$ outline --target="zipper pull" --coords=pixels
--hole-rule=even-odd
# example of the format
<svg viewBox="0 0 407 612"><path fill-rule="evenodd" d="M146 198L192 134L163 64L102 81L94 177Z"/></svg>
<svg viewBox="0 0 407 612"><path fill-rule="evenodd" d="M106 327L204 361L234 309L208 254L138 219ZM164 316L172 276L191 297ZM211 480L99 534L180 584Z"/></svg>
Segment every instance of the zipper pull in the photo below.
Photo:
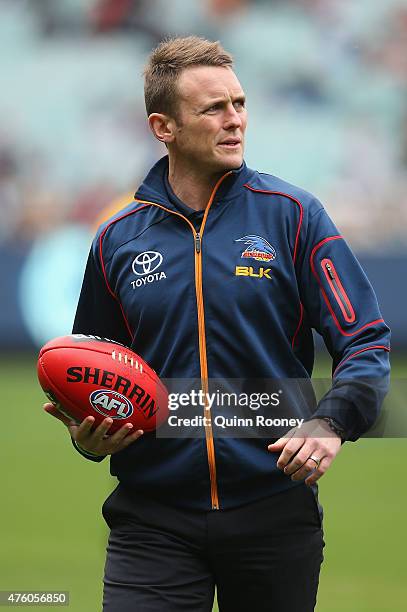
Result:
<svg viewBox="0 0 407 612"><path fill-rule="evenodd" d="M201 237L198 231L195 236L195 244L196 252L199 253L200 253L201 249Z"/></svg>
<svg viewBox="0 0 407 612"><path fill-rule="evenodd" d="M325 266L331 279L331 280L335 280L335 277L331 267L329 263L326 263Z"/></svg>

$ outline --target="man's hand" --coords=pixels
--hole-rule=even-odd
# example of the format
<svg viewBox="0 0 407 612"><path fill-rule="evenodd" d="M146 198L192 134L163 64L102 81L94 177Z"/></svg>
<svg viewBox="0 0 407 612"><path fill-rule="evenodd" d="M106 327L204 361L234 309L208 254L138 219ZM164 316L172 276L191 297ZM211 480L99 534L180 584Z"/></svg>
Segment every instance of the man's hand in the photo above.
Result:
<svg viewBox="0 0 407 612"><path fill-rule="evenodd" d="M46 403L43 407L46 412L64 423L76 443L85 451L99 456L113 454L122 450L140 437L144 432L140 430L132 432L133 426L131 423L127 423L112 435L107 434L113 422L112 418L105 418L99 426L94 430L92 430L95 419L92 415L85 418L80 425L63 414L51 403Z"/></svg>
<svg viewBox="0 0 407 612"><path fill-rule="evenodd" d="M277 467L283 470L294 481L299 481L305 479L305 484L312 485L327 471L341 447L341 438L333 432L325 421L316 418L305 423L299 428L292 429L283 437L268 446L268 450L272 452L282 451L277 462ZM313 456L315 460L309 457Z"/></svg>

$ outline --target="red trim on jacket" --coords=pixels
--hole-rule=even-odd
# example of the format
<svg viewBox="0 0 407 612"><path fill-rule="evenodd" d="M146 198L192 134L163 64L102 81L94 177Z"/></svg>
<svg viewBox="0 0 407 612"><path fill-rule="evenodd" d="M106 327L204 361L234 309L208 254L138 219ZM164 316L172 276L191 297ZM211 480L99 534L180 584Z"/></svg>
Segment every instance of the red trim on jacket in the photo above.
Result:
<svg viewBox="0 0 407 612"><path fill-rule="evenodd" d="M253 187L246 183L244 186L252 192L261 193L268 195L275 195L282 196L288 199L293 202L298 206L300 211L298 224L294 246L293 255L293 263L295 264L297 256L299 239L301 229L304 215L303 207L300 201L292 196L283 192L271 190L267 190L257 189ZM304 316L304 309L302 304L300 301L300 319L296 330L293 337L291 346L294 348L294 345L302 324Z"/></svg>
<svg viewBox="0 0 407 612"><path fill-rule="evenodd" d="M318 275L316 272L313 259L316 252L321 246L327 242L344 238L340 235L325 238L316 245L314 247L311 253L310 258L310 264L312 272L316 279L320 287L321 292L331 315L334 321L336 326L342 335L347 337L351 337L357 334L366 328L385 321L382 318L369 322L353 332L345 332L341 326L335 314Z"/></svg>
<svg viewBox="0 0 407 612"><path fill-rule="evenodd" d="M331 289L340 308L344 318L348 323L352 323L356 321L356 316L352 304L346 291L343 286L334 264L330 258L324 258L321 262L321 266L324 274ZM326 267L328 263L331 267L337 283L341 292L342 292L345 303L348 308L351 315L349 316L345 308L342 300L337 291L332 279L331 278Z"/></svg>
<svg viewBox="0 0 407 612"><path fill-rule="evenodd" d="M291 345L294 350L295 341L302 325L303 320L304 316L304 309L303 305L300 300L300 317L298 325L292 340L292 344Z"/></svg>
<svg viewBox="0 0 407 612"><path fill-rule="evenodd" d="M104 236L109 228L115 223L143 209L148 207L150 205L145 205L138 208L112 220L104 229L101 234L99 238L99 255L103 274L106 286L109 292L113 298L117 301L119 306L125 323L131 339L133 342L133 334L127 318L120 300L113 291L110 286L108 280L104 261L103 256L103 248L102 250Z"/></svg>
<svg viewBox="0 0 407 612"><path fill-rule="evenodd" d="M349 356L341 362L339 363L334 372L333 375L334 377L339 368L340 368L349 360L358 355L361 353L371 350L376 349L382 349L388 352L390 352L390 348L382 345L376 345L364 348L363 348Z"/></svg>
<svg viewBox="0 0 407 612"><path fill-rule="evenodd" d="M300 210L300 215L299 220L294 247L293 257L293 261L295 264L297 254L299 238L301 228L303 219L303 207L300 201L290 195L283 192L268 190L263 190L252 187L248 184L244 184L244 188L245 187L254 192L272 195L277 195L282 196L287 198L296 204L297 204Z"/></svg>

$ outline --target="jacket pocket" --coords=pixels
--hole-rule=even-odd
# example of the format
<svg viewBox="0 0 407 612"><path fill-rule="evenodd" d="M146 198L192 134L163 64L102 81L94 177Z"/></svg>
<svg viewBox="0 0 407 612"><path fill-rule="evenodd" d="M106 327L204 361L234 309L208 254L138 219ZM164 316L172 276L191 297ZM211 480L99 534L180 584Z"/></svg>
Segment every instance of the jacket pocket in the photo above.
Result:
<svg viewBox="0 0 407 612"><path fill-rule="evenodd" d="M321 266L324 274L336 301L339 306L344 318L347 323L351 323L355 322L356 318L355 312L350 300L344 288L333 263L331 259L325 258L321 262Z"/></svg>

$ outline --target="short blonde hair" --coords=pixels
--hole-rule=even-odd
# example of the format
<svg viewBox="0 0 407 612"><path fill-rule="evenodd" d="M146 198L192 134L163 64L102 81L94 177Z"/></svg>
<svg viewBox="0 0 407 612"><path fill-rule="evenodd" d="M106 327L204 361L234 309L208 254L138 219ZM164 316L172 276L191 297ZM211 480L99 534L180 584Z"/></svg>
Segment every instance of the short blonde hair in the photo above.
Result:
<svg viewBox="0 0 407 612"><path fill-rule="evenodd" d="M151 53L144 72L144 89L146 110L148 116L152 113L161 113L176 118L178 109L178 99L177 82L182 71L188 67L197 66L218 66L233 67L233 56L225 51L219 41L214 42L195 36L184 37L168 38L161 42Z"/></svg>

